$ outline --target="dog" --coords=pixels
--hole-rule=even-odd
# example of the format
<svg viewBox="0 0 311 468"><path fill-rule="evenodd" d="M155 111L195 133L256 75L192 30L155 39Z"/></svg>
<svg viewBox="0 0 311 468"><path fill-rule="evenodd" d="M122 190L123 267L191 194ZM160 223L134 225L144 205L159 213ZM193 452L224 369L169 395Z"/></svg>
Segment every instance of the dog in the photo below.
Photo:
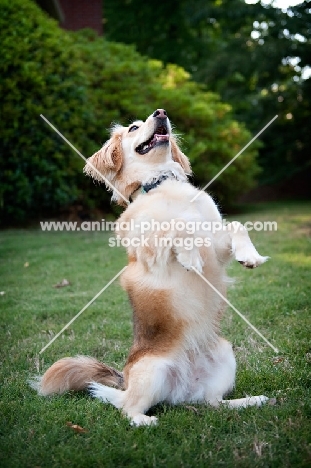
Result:
<svg viewBox="0 0 311 468"><path fill-rule="evenodd" d="M248 268L255 268L270 258L261 256L254 247L245 228L238 221L222 227L222 218L212 198L189 183L188 178L191 173L190 161L181 150L165 110L158 109L144 121L135 121L127 127L115 125L112 129L110 138L99 151L87 160L84 172L97 181L104 179L108 189L113 191L112 198L117 204L127 206L116 224L116 236L127 245L128 265L121 277L121 284L127 293L133 310L134 340L123 373L88 356L66 357L53 364L39 380L37 388L41 395L88 389L92 395L119 408L134 426L157 424L157 417L145 415L149 408L162 401L173 405L181 403L206 403L213 406L224 404L231 408L261 405L269 399L263 395L230 400L223 399L235 386L236 363L231 344L220 336L219 325L225 306L227 280L225 267L232 258ZM213 222L217 224L217 230L212 229Z"/></svg>

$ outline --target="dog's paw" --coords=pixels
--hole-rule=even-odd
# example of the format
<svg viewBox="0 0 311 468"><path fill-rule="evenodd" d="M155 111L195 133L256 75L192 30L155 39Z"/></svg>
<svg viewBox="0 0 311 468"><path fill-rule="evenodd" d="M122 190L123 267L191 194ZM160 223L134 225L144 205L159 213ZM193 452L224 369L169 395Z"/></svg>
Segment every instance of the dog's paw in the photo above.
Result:
<svg viewBox="0 0 311 468"><path fill-rule="evenodd" d="M178 262L185 268L188 270L192 270L194 268L200 273L202 273L203 265L204 263L200 254L197 250L185 251L187 250L183 250L178 253L176 257Z"/></svg>
<svg viewBox="0 0 311 468"><path fill-rule="evenodd" d="M237 261L245 267L251 269L255 268L259 266L268 260L271 257L265 256L265 257L260 255L255 249L244 249L236 253L235 257Z"/></svg>
<svg viewBox="0 0 311 468"><path fill-rule="evenodd" d="M138 414L131 419L131 425L134 426L144 426L157 425L158 419L154 416L149 416L142 414Z"/></svg>
<svg viewBox="0 0 311 468"><path fill-rule="evenodd" d="M259 407L266 403L269 399L267 396L263 395L258 395L260 396L256 396L248 397L247 400L247 406L255 406Z"/></svg>
<svg viewBox="0 0 311 468"><path fill-rule="evenodd" d="M259 407L266 403L269 399L269 398L263 395L259 395L261 396L248 396L244 398L229 400L219 400L220 402L230 408L234 408L238 409L243 408L247 408L252 406L256 406Z"/></svg>

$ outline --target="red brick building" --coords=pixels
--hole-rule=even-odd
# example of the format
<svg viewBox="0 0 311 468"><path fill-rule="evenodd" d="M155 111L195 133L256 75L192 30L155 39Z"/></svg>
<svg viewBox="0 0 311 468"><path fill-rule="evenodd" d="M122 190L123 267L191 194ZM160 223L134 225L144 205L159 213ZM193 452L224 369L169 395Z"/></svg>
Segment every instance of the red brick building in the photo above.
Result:
<svg viewBox="0 0 311 468"><path fill-rule="evenodd" d="M60 26L65 29L74 31L85 28L90 28L96 31L99 35L103 35L103 23L102 0L37 0L38 5L51 16L59 21Z"/></svg>

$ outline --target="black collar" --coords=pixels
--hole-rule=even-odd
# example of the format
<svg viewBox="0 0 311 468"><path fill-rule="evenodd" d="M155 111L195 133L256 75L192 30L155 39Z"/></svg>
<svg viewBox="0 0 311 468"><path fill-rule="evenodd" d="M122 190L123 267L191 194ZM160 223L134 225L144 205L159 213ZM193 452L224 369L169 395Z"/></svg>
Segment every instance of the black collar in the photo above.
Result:
<svg viewBox="0 0 311 468"><path fill-rule="evenodd" d="M151 190L155 188L160 185L163 181L167 180L170 177L167 175L161 175L155 182L142 185L141 188L141 193L147 193Z"/></svg>
<svg viewBox="0 0 311 468"><path fill-rule="evenodd" d="M140 186L131 194L130 199L132 202L133 200L133 196L135 193L135 195L139 193L144 194L148 193L151 190L156 188L165 180L174 178L176 181L176 178L173 173L171 174L165 175L161 175L158 179L151 183L144 184Z"/></svg>

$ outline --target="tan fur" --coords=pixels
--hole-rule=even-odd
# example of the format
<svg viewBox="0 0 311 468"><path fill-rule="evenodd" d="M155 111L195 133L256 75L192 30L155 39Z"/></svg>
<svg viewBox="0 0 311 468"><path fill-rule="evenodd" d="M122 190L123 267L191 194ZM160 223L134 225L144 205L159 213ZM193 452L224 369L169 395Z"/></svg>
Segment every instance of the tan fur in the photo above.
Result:
<svg viewBox="0 0 311 468"><path fill-rule="evenodd" d="M183 321L175 317L172 308L172 302L170 292L164 289L154 290L147 288L142 288L138 285L130 284L125 288L129 296L133 311L134 339L134 343L130 351L124 370L125 387L127 387L128 377L129 372L133 364L141 359L142 357L156 355L156 356L165 355L178 346L182 338ZM148 303L148 313L146 313L146 303Z"/></svg>
<svg viewBox="0 0 311 468"><path fill-rule="evenodd" d="M247 267L255 267L266 261L267 257L261 257L253 245L246 230L238 223L239 231L224 227L215 232L198 228L189 234L169 226L168 230L150 227L143 233L149 243L134 243L142 234L141 229L142 223L175 221L192 222L221 222L221 217L215 204L209 194L203 193L192 202L199 191L187 182L187 174L191 173L189 160L179 148L164 110L160 109L143 121L134 122L135 127L115 127L108 142L88 160L84 172L98 181L103 174L108 188L113 190L113 200L120 204L124 203L121 195L133 201L119 218L116 234L130 243L127 249L129 263L121 278L121 285L127 291L133 311L134 339L124 370L124 376L114 369L88 357L65 358L58 361L45 373L38 386L41 394L61 393L67 390L84 390L91 381L90 390L93 395L120 408L134 425L154 424L157 419L143 414L153 405L161 401L167 401L172 404L187 402L206 402L217 406L221 401L231 407L259 405L267 398L262 396L235 400L222 400L223 396L233 388L235 376L235 360L230 343L219 336L219 327L221 316L225 308L224 300L197 275L193 267L224 296L226 295L226 265L233 257ZM161 178L161 183L155 186L146 194L139 187L152 184ZM210 240L209 244L194 244L199 239ZM191 249L186 248L185 242L190 240L193 244ZM123 226L132 221L134 225L130 230Z"/></svg>
<svg viewBox="0 0 311 468"><path fill-rule="evenodd" d="M180 164L183 169L185 173L190 175L192 171L191 169L190 162L186 155L182 152L178 146L176 139L173 135L170 140L171 144L172 159L176 162Z"/></svg>
<svg viewBox="0 0 311 468"><path fill-rule="evenodd" d="M117 172L121 169L123 161L122 155L121 138L121 133L116 130L111 139L98 151L89 159L89 164L86 165L85 169L85 173L86 173L102 183L102 179L98 173L99 172L94 171L94 167L101 173L107 173L110 171L118 173Z"/></svg>
<svg viewBox="0 0 311 468"><path fill-rule="evenodd" d="M121 388L123 388L123 375L114 369L99 362L95 358L84 356L77 356L73 358L68 357L61 359L52 365L46 372L37 386L39 393L45 396L55 393L61 394L67 391L72 390L78 391L87 389L90 382L94 380L105 385Z"/></svg>

